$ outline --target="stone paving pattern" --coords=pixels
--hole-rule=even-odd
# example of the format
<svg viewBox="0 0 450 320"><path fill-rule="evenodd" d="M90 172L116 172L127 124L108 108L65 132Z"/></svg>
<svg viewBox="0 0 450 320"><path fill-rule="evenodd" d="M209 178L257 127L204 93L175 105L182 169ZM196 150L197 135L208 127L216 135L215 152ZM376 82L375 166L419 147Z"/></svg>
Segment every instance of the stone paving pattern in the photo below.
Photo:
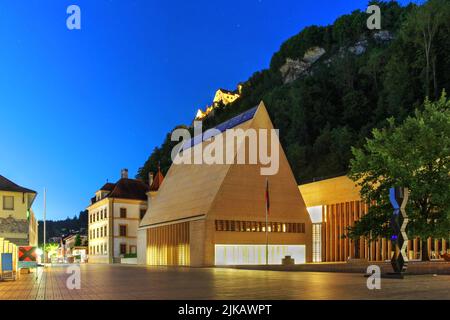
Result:
<svg viewBox="0 0 450 320"><path fill-rule="evenodd" d="M314 263L302 264L286 266L280 265L275 265L267 266L263 265L255 266L235 266L235 268L240 269L262 270L283 271L299 271L322 272L332 272L355 273L365 273L369 265L376 265L380 267L382 273L386 273L393 272L390 262L372 262L362 261L360 262L355 262L351 263L343 262L336 262ZM417 275L429 274L450 275L450 262L442 261L430 261L426 262L418 261L410 261L408 264L407 273Z"/></svg>
<svg viewBox="0 0 450 320"><path fill-rule="evenodd" d="M71 299L80 300L129 299L133 300L146 299L236 299L240 300L251 299L450 299L450 275L411 275L402 280L396 279L381 279L382 290L368 290L366 284L367 279L361 274L350 273L296 272L241 270L222 268L194 268L150 267L115 265L97 265L90 264L81 266L81 290L70 290L66 288L67 266L46 267L44 272L40 269L37 280L34 273L23 275L16 281L0 282L0 299L41 300L50 300Z"/></svg>

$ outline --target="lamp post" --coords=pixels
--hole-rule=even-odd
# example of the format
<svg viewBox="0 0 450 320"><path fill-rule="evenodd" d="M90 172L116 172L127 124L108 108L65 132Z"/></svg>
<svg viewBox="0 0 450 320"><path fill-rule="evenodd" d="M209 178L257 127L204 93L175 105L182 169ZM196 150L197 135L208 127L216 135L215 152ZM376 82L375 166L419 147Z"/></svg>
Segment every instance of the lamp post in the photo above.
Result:
<svg viewBox="0 0 450 320"><path fill-rule="evenodd" d="M268 219L270 203L269 196L269 182L267 177L266 179L266 192L265 197L266 201L265 210L265 232L266 238L265 251L266 265L270 264L269 263L269 251L268 232Z"/></svg>
<svg viewBox="0 0 450 320"><path fill-rule="evenodd" d="M47 262L46 244L46 188L44 188L44 201L43 218L43 232L44 254L44 264L48 263Z"/></svg>

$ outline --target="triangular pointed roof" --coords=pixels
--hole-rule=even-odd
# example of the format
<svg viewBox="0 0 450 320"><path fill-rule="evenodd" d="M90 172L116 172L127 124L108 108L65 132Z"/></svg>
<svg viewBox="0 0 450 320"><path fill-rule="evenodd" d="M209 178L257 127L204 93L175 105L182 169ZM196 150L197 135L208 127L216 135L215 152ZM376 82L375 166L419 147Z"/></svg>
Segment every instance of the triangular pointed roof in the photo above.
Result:
<svg viewBox="0 0 450 320"><path fill-rule="evenodd" d="M164 177L161 171L159 166L158 165L158 170L155 176L154 177L153 181L150 187L150 191L158 191L164 179Z"/></svg>
<svg viewBox="0 0 450 320"><path fill-rule="evenodd" d="M144 227L166 222L203 216L207 219L225 219L231 214L236 217L240 215L245 222L251 219L260 220L264 219L266 177L260 174L261 164L248 164L244 165L236 164L172 164L158 193L153 200L152 204L139 226ZM281 218L286 221L297 221L310 222L309 216L284 152L280 146L279 154L280 158L280 168L277 174L269 177L271 209L271 217ZM249 128L260 129L274 129L263 102L257 108L253 108L216 127L223 134L228 129L232 128L245 130ZM183 146L184 151L200 143L205 144L206 137L196 137ZM202 152L202 148L198 148L197 152ZM230 205L233 209L230 213ZM241 148L242 144L235 149Z"/></svg>

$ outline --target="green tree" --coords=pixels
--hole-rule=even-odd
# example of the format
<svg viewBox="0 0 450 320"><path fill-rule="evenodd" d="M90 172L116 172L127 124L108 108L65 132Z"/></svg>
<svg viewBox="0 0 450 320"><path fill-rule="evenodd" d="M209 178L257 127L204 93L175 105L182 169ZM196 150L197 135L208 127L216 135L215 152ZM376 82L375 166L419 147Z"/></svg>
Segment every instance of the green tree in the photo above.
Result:
<svg viewBox="0 0 450 320"><path fill-rule="evenodd" d="M409 15L402 29L400 34L406 41L410 41L416 44L424 58L424 85L425 95L429 96L433 95L435 98L438 94L437 71L437 54L439 38L438 37L439 30L444 30L446 25L450 19L450 13L448 0L429 0L422 6L415 7ZM433 85L433 91L430 90L431 86L431 78Z"/></svg>
<svg viewBox="0 0 450 320"><path fill-rule="evenodd" d="M422 259L426 261L429 257L426 243L427 237L448 238L450 233L450 102L444 92L439 100L433 103L427 99L423 108L416 110L414 115L408 117L398 125L392 117L388 121L388 127L380 130L373 130L373 138L367 140L363 148L352 148L354 158L351 160L349 177L361 186L361 197L368 203L372 204L367 214L349 230L349 236L354 239L363 236L373 239L392 236L392 232L389 225L389 220L392 213L392 208L389 201L389 189L394 186L408 187L410 191L409 201L406 208L410 221L407 231L410 237L420 237L422 241Z"/></svg>
<svg viewBox="0 0 450 320"><path fill-rule="evenodd" d="M280 132L280 139L298 182L310 180L314 177L336 175L348 170L351 154L350 146L361 147L373 129L387 126L387 117L392 117L401 122L422 104L425 95L437 100L436 93L450 89L450 18L450 0L430 0L421 5L411 4L402 7L396 1L372 1L368 3L380 5L384 35L377 30L368 30L366 24L368 13L358 10L337 19L334 23L327 26L313 26L307 27L283 43L280 48L273 56L268 69L257 71L243 83L242 97L229 105L216 108L215 113L203 121L204 129L208 129L234 116L259 104L261 100L265 102L274 125ZM307 50L316 46L325 49L325 53L308 71L289 84L284 83L280 69L286 62L286 58L301 59ZM138 177L148 181L148 172L155 172L159 164L164 174L171 165L170 153L173 144L167 136L160 146L156 147L138 172ZM427 11L432 13L424 16L431 26L437 25L436 32L428 33L433 36L425 38L431 42L428 71L422 30L423 24L419 25L414 16ZM361 40L366 44L366 51L359 55L349 52L349 48ZM437 14L429 9L438 4L443 9ZM429 87L429 93L425 93L426 83Z"/></svg>
<svg viewBox="0 0 450 320"><path fill-rule="evenodd" d="M59 244L53 243L46 243L45 248L44 246L44 251L48 258L50 258L58 253L57 252L57 251L59 247Z"/></svg>
<svg viewBox="0 0 450 320"><path fill-rule="evenodd" d="M81 238L79 234L77 234L75 240L74 246L81 246L82 244Z"/></svg>
<svg viewBox="0 0 450 320"><path fill-rule="evenodd" d="M55 243L46 243L44 250L46 252L51 252L55 251L59 248L59 244Z"/></svg>
<svg viewBox="0 0 450 320"><path fill-rule="evenodd" d="M141 179L147 183L149 179L149 172L155 173L159 170L157 169L160 168L163 174L166 174L170 167L172 163L171 154L172 149L180 142L178 141L171 141L171 133L167 134L163 143L160 147L156 147L143 166L139 169L136 177ZM183 128L188 129L188 127L184 126L177 126L174 130L178 128Z"/></svg>

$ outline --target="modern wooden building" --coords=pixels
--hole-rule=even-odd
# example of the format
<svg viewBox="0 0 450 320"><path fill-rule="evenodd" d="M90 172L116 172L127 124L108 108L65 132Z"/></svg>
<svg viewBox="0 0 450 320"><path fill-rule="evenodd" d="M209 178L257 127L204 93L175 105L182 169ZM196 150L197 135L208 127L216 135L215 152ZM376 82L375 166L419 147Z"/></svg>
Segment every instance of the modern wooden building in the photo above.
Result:
<svg viewBox="0 0 450 320"><path fill-rule="evenodd" d="M265 195L267 177L269 182L269 192L270 206L268 218L268 259L270 264L281 264L284 257L289 255L298 263L311 262L311 222L291 169L282 148L278 144L279 158L279 170L275 175L267 176L261 175L261 164L188 164L172 164L158 192L152 199L146 214L140 225L138 236L138 262L150 265L174 265L197 266L256 264L264 264L266 259L266 229L265 214L266 204ZM220 135L224 135L229 129L274 129L264 104L260 105L216 127L220 129ZM197 147L188 148L182 152L201 152L212 141L202 139ZM244 138L235 150L247 149L249 145Z"/></svg>
<svg viewBox="0 0 450 320"><path fill-rule="evenodd" d="M313 262L325 262L346 261L350 259L364 259L372 261L381 261L390 260L394 249L389 239L382 238L370 242L363 237L355 241L344 237L347 233L347 228L352 225L368 212L368 205L361 200L359 187L355 183L345 176L332 178L300 185L299 189L308 208L313 224ZM428 250L431 259L438 258L449 249L446 239L428 239ZM417 238L408 241L408 252L410 260L421 259L421 240Z"/></svg>

